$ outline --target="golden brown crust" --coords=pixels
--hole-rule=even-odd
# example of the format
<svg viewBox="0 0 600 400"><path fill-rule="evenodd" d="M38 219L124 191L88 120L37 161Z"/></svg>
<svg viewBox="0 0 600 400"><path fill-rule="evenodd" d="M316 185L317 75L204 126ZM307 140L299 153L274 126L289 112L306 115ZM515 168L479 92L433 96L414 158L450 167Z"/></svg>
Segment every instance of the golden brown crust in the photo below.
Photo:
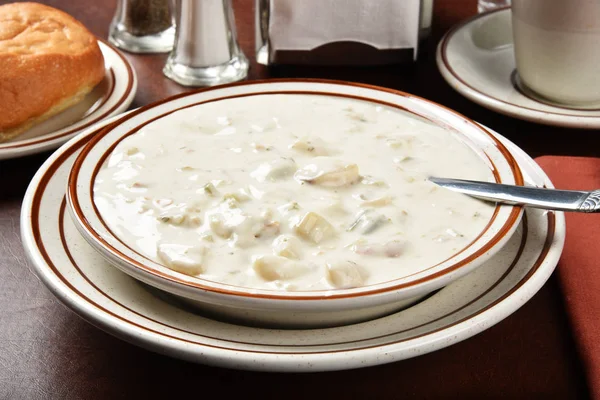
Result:
<svg viewBox="0 0 600 400"><path fill-rule="evenodd" d="M59 112L83 98L82 93L87 93L104 78L104 61L96 39L82 24L64 12L36 3L14 3L0 6L0 111L0 142L18 134L34 124Z"/></svg>

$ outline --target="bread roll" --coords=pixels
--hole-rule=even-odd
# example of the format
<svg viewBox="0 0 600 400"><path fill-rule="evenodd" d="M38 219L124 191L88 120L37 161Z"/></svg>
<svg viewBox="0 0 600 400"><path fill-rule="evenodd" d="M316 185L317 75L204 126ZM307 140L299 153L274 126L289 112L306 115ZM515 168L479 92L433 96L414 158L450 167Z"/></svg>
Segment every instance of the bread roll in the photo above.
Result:
<svg viewBox="0 0 600 400"><path fill-rule="evenodd" d="M96 39L82 24L68 14L54 8L36 3L14 3L0 6L0 142L5 141L23 132L38 123L81 101L104 77L104 61Z"/></svg>

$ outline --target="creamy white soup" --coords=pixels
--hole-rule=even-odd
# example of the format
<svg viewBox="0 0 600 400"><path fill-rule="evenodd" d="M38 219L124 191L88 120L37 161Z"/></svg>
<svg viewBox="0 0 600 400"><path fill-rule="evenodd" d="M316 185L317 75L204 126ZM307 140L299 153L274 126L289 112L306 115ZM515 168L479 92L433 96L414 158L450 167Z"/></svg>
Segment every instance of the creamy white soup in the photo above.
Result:
<svg viewBox="0 0 600 400"><path fill-rule="evenodd" d="M359 287L394 280L443 261L472 242L490 221L494 208L489 204L440 188L427 180L428 175L494 181L487 163L453 133L405 111L368 102L328 96L283 94L251 96L217 101L177 111L148 124L119 143L97 175L94 187L94 201L103 219L116 236L139 253L178 272L217 282L252 288L303 291Z"/></svg>

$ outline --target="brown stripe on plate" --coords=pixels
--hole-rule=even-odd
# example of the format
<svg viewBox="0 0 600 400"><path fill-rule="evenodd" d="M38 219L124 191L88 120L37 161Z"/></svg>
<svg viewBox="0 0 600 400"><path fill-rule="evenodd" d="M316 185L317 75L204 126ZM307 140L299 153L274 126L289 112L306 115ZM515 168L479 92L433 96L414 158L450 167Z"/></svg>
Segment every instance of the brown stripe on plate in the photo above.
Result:
<svg viewBox="0 0 600 400"><path fill-rule="evenodd" d="M133 71L128 61L111 45L103 39L96 38L106 45L121 59L127 70L128 76L128 81L127 86L123 94L112 107L107 110L93 119L80 126L53 136L43 136L37 139L38 140L0 144L0 150L18 148L30 146L64 137L75 133L89 127L98 122L104 119L108 116L122 104L131 92L133 84ZM112 95L116 85L116 76L112 67L109 67L108 72L111 78L111 85L108 94L103 97L102 102L94 107L92 112L87 115L89 116L106 104ZM51 133L43 135L53 135Z"/></svg>
<svg viewBox="0 0 600 400"><path fill-rule="evenodd" d="M465 81L453 68L450 63L447 56L447 47L452 37L462 28L466 25L480 18L485 17L491 14L504 11L510 9L510 5L509 7L503 7L473 16L458 24L449 30L444 36L441 41L441 58L444 65L450 74L462 84L477 93L487 98L492 99L503 104L510 105L521 109L555 115L582 118L600 118L597 116L574 114L560 113L546 110L542 110L519 105L492 96L481 91ZM552 103L546 103L539 100L539 99L524 95L522 91L518 89L518 92L528 98L536 102L546 105L569 110L575 110L567 107L562 107ZM579 109L579 111L599 111L597 110L593 110Z"/></svg>
<svg viewBox="0 0 600 400"><path fill-rule="evenodd" d="M178 95L161 101L132 112L116 123L104 128L89 141L75 161L69 178L68 193L73 209L83 228L116 257L121 258L142 271L182 285L224 294L248 297L288 300L326 300L361 296L368 294L382 293L416 285L438 278L459 268L485 253L506 235L518 221L522 207L513 207L507 221L495 236L479 250L465 259L438 272L414 281L389 287L354 293L322 295L288 296L278 294L276 290L271 294L249 293L236 286L220 283L218 284L232 288L228 290L205 285L201 281L212 282L198 277L195 282L188 282L169 274L164 273L157 269L158 264L132 249L112 232L101 217L92 198L91 203L96 216L117 241L134 253L148 261L153 267L139 262L121 252L112 246L98 234L83 214L79 203L75 185L83 161L95 145L115 127L142 112L174 99L199 93L195 91ZM187 108L212 102L241 97L278 94L297 94L318 95L349 98L380 104L412 113L422 118L430 119L395 104L360 96L333 93L309 91L270 91L259 93L249 93L222 97L188 105L170 111L150 119L130 130L104 152L93 170L90 186L90 195L93 195L93 184L100 167L121 140L136 132L144 126L171 113ZM491 139L509 164L517 185L523 185L523 178L519 166L504 145L487 130L474 122L450 109L427 100L398 91L367 85L325 80L282 80L261 81L258 83L275 83L313 82L349 86L355 86L387 92L405 97L413 97L440 107L466 120ZM500 206L496 206L493 216L482 232L468 245L450 258L460 254L466 250L486 232L497 217ZM496 182L500 182L496 166L492 162L492 169ZM234 84L229 86L255 85L254 81ZM222 87L214 87L200 91L203 92L220 89ZM417 273L421 273L437 266L437 264ZM412 276L408 275L397 280Z"/></svg>
<svg viewBox="0 0 600 400"><path fill-rule="evenodd" d="M119 315L114 313L91 300L76 288L61 274L53 263L41 240L39 221L39 213L42 196L49 181L59 166L70 156L82 146L87 138L84 138L68 149L52 164L41 179L33 197L31 214L32 218L32 229L36 244L46 263L60 280L78 296L101 311L125 323L139 328L145 331L164 337L192 344L220 349L260 354L286 355L323 354L354 351L391 345L429 335L454 326L481 314L498 304L522 287L537 271L547 255L553 242L555 231L555 216L553 212L547 213L548 227L546 238L544 245L535 263L525 276L512 288L501 297L475 313L453 323L429 332L389 343L352 349L317 352L289 353L275 352L253 351L238 349L232 349L220 346L216 346L180 338L151 329L126 319ZM526 239L525 229L518 255L510 267L487 293L501 282L514 267L522 253ZM65 201L63 196L60 213L64 214ZM459 311L473 303L469 303L453 312ZM119 305L119 303L100 291L107 297ZM63 222L65 218L59 218L59 225ZM383 336L366 339L371 340L383 337ZM86 276L82 275L88 282L90 281ZM391 335L398 334L399 332L390 334ZM336 344L325 344L330 346ZM81 275L81 270L77 268Z"/></svg>
<svg viewBox="0 0 600 400"><path fill-rule="evenodd" d="M273 347L313 347L332 346L353 343L358 343L397 335L435 323L460 311L474 303L489 293L503 281L514 268L520 259L524 250L528 237L528 224L526 215L523 219L523 235L518 249L513 260L507 269L498 280L482 293L475 298L460 307L441 316L431 321L395 332L377 336L355 340L340 342L322 344L300 345L285 345L273 343L266 343L246 342L227 339L206 335L176 327L149 317L132 309L109 295L96 285L91 280L83 271L72 255L65 237L64 228L64 217L66 205L66 201L63 196L60 208L59 215L59 228L62 245L65 252L73 265L84 280L105 297L120 306L132 313L142 318L174 330L193 335L205 338L223 341L240 344L270 346ZM424 336L424 334L402 339L408 340ZM66 279L61 275L61 279Z"/></svg>

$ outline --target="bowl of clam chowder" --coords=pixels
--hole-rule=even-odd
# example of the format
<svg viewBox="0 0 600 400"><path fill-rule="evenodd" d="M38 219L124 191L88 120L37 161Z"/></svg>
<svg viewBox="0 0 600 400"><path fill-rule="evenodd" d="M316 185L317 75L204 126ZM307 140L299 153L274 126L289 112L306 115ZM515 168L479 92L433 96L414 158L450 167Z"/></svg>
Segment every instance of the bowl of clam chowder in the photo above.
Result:
<svg viewBox="0 0 600 400"><path fill-rule="evenodd" d="M494 205L440 188L427 180L430 175L523 185L520 169L506 148L481 126L447 108L406 93L364 85L332 81L276 80L229 85L180 95L135 111L94 136L73 165L67 192L68 206L80 232L109 262L135 278L178 297L212 315L258 325L293 327L331 326L362 321L395 312L475 269L500 250L515 230L523 213L520 207Z"/></svg>

